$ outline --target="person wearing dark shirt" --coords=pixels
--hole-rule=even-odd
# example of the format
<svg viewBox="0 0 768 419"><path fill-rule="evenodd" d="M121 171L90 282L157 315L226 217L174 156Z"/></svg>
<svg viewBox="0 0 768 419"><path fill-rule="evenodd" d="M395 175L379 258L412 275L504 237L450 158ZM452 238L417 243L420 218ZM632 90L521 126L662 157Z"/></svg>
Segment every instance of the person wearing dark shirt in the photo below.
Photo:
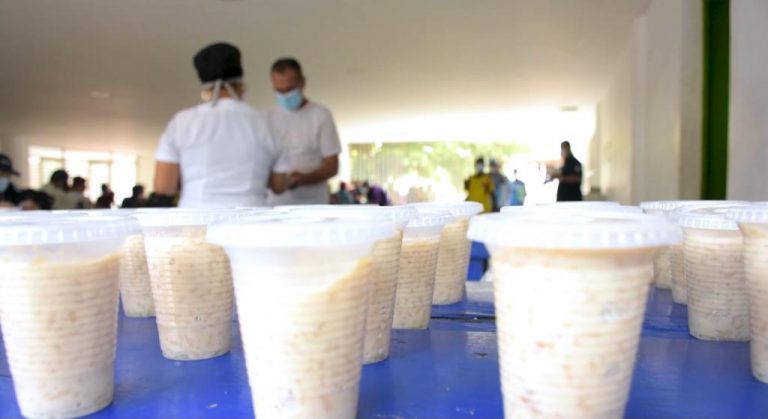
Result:
<svg viewBox="0 0 768 419"><path fill-rule="evenodd" d="M19 172L15 170L11 159L6 154L0 154L0 207L14 207L19 205L23 199L21 192L16 188L12 181L12 176L19 176Z"/></svg>
<svg viewBox="0 0 768 419"><path fill-rule="evenodd" d="M572 154L570 143L567 141L561 142L561 155L563 159L563 164L559 174L553 177L559 179L559 184L557 192L557 202L568 201L583 201L581 189L582 175L582 165Z"/></svg>
<svg viewBox="0 0 768 419"><path fill-rule="evenodd" d="M144 197L145 190L143 185L135 185L132 190L132 196L124 199L122 203L121 208L140 208L146 206L146 201Z"/></svg>
<svg viewBox="0 0 768 419"><path fill-rule="evenodd" d="M364 182L363 187L367 192L367 205L389 206L389 200L387 195L383 188L376 185L371 186L368 182Z"/></svg>
<svg viewBox="0 0 768 419"><path fill-rule="evenodd" d="M101 187L102 195L96 200L95 208L102 209L110 209L114 203L114 193L111 189L108 184L102 184Z"/></svg>

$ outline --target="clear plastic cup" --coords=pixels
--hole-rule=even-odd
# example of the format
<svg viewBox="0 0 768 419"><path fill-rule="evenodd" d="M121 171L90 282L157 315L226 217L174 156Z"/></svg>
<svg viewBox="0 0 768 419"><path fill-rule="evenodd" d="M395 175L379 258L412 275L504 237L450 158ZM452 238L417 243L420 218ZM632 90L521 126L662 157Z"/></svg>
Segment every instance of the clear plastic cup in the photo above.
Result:
<svg viewBox="0 0 768 419"><path fill-rule="evenodd" d="M687 290L689 329L692 336L702 340L733 341L748 341L750 336L749 325L749 306L747 286L744 270L743 237L734 221L726 219L726 214L729 209L747 204L735 203L702 203L678 208L672 214L684 231L683 257L684 261L684 274Z"/></svg>
<svg viewBox="0 0 768 419"><path fill-rule="evenodd" d="M295 214L317 216L333 216L344 219L358 219L376 221L391 221L396 223L396 233L391 237L375 243L371 258L370 296L366 319L363 364L369 364L379 362L387 358L389 354L391 333L398 277L403 232L407 223L418 216L417 210L409 206L392 206L388 207L361 205L319 205L315 206L301 206L289 207L288 211Z"/></svg>
<svg viewBox="0 0 768 419"><path fill-rule="evenodd" d="M752 372L755 378L768 384L768 210L765 206L736 208L730 211L728 217L737 222L743 235L744 251L744 263L747 286L749 294L750 318L750 351Z"/></svg>
<svg viewBox="0 0 768 419"><path fill-rule="evenodd" d="M558 211L522 211L515 214L482 215L472 220L468 236L485 244L492 255L502 390L506 417L622 417L628 396L652 273L653 257L656 249L680 240L680 230L666 220L642 214L570 209Z"/></svg>
<svg viewBox="0 0 768 419"><path fill-rule="evenodd" d="M454 218L449 212L422 208L419 217L409 222L404 232L401 252L394 314L392 327L396 329L424 329L428 328L431 315L431 308L443 227Z"/></svg>
<svg viewBox="0 0 768 419"><path fill-rule="evenodd" d="M255 413L259 419L282 418L354 418L356 414L362 363L366 307L369 292L370 258L375 244L397 235L395 223L334 217L298 216L294 214L272 214L245 218L211 226L208 233L208 241L225 247L232 264L242 337Z"/></svg>
<svg viewBox="0 0 768 419"><path fill-rule="evenodd" d="M121 301L124 315L128 317L151 317L155 315L144 242L143 234L139 231L138 233L128 237L123 248L119 271L119 281ZM162 211L158 209L93 209L91 210L60 210L50 211L55 215L79 215L100 216L109 215L132 216L137 212Z"/></svg>
<svg viewBox="0 0 768 419"><path fill-rule="evenodd" d="M681 304L687 304L687 287L685 282L683 256L683 245L682 243L663 248L657 253L654 263L654 285L658 288L667 289L671 289L674 302ZM727 201L703 201L680 200L676 201L650 201L641 203L640 207L648 214L668 217L671 221L676 222L675 218L672 215L675 209L685 206L707 203L723 203Z"/></svg>
<svg viewBox="0 0 768 419"><path fill-rule="evenodd" d="M140 212L134 213L143 230L148 266L161 349L166 358L176 360L196 360L212 358L227 353L230 349L233 309L233 288L229 260L223 248L209 243L205 239L208 225L215 222L243 216L250 213L245 210L202 210L169 209L162 211Z"/></svg>
<svg viewBox="0 0 768 419"><path fill-rule="evenodd" d="M464 298L466 280L470 258L471 248L471 243L466 237L470 218L482 212L484 206L475 202L461 202L449 204L436 204L430 203L416 204L417 210L432 210L445 211L451 214L452 218L444 227L440 243L433 295L432 304L437 305L446 305L458 303Z"/></svg>
<svg viewBox="0 0 768 419"><path fill-rule="evenodd" d="M0 271L0 319L6 352L20 410L25 417L79 417L98 411L112 402L114 390L114 364L116 344L118 296L118 268L121 248L125 238L139 230L135 220L125 217L42 216L11 221L7 219L0 221L0 260L4 268Z"/></svg>

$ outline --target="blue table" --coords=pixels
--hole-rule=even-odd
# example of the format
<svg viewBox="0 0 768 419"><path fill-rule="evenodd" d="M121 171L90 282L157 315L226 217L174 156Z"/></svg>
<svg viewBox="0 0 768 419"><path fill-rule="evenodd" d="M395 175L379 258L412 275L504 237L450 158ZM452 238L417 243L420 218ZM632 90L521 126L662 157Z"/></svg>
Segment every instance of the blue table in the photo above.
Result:
<svg viewBox="0 0 768 419"><path fill-rule="evenodd" d="M390 360L364 368L359 411L359 418L500 418L502 413L495 330L492 301L487 300L490 283L470 285L468 302L434 309L438 316L428 331L394 331ZM749 349L747 343L719 343L698 341L688 336L684 307L672 304L669 290L655 290L650 298L627 414L631 418L666 417L768 417L768 386L752 378L749 369ZM192 362L174 362L161 358L154 321L122 318L119 327L116 398L112 405L92 417L101 418L175 418L204 417L229 418L252 417L250 393L248 389L242 349L236 327L232 353L212 360ZM0 418L17 417L18 413L5 357L0 351Z"/></svg>

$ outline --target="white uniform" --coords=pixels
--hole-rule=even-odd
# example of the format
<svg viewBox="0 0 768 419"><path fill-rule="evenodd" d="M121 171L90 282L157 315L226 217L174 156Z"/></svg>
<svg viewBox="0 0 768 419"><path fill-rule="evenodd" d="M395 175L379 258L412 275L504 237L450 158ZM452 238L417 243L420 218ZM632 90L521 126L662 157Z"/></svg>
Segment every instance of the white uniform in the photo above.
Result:
<svg viewBox="0 0 768 419"><path fill-rule="evenodd" d="M268 179L271 172L286 173L289 168L287 161L269 127L265 114L238 100L221 98L215 106L205 103L179 112L171 120L162 136L155 156L157 161L180 164L182 184L179 207L214 207L259 206L266 205Z"/></svg>
<svg viewBox="0 0 768 419"><path fill-rule="evenodd" d="M282 108L274 108L268 112L269 120L277 137L282 143L287 155L291 171L298 171L304 173L312 172L320 167L323 159L329 157L337 155L341 152L341 146L335 124L331 112L322 105L313 102L309 102L296 111L289 111ZM329 204L329 198L328 187L326 181L314 185L302 186L278 195L270 195L269 205L296 205Z"/></svg>

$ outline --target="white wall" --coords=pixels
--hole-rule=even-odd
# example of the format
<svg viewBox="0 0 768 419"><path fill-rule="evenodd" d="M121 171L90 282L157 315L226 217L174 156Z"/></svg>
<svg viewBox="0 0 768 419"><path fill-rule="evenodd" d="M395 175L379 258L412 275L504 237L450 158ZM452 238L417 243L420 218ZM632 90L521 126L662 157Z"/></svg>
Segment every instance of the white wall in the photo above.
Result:
<svg viewBox="0 0 768 419"><path fill-rule="evenodd" d="M701 2L684 0L654 0L645 14L635 20L632 33L614 71L614 75L600 105L600 155L601 187L607 198L629 204L648 200L690 198L698 195L700 180L701 142L701 12Z"/></svg>
<svg viewBox="0 0 768 419"><path fill-rule="evenodd" d="M765 166L768 161L768 24L768 0L731 0L731 53L728 180L727 190L729 199L768 200L768 183L765 178Z"/></svg>
<svg viewBox="0 0 768 419"><path fill-rule="evenodd" d="M601 192L609 199L627 203L631 202L632 198L631 192L632 184L631 174L632 160L632 96L632 55L630 46L620 59L619 64L605 96L599 107L600 141L600 184Z"/></svg>

